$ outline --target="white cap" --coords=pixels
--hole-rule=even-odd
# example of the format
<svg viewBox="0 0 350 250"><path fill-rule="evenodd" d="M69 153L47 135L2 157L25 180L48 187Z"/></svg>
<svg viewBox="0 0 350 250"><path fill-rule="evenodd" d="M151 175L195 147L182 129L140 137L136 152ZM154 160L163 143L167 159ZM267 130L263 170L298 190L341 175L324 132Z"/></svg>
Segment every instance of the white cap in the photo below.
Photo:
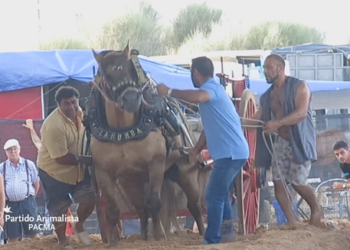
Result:
<svg viewBox="0 0 350 250"><path fill-rule="evenodd" d="M14 139L10 139L7 141L6 142L4 146L4 150L6 150L10 148L15 146L20 147L18 140Z"/></svg>

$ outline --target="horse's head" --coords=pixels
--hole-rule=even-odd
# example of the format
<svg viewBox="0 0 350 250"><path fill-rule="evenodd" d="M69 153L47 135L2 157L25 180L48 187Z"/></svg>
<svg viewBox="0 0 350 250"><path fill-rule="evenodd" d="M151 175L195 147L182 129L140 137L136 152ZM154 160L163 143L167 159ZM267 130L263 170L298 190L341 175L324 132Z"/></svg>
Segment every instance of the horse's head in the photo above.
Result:
<svg viewBox="0 0 350 250"><path fill-rule="evenodd" d="M103 93L102 94L111 101L115 102L119 108L123 109L129 112L136 112L140 107L142 100L142 84L139 80L137 72L130 56L129 44L128 43L123 51L112 51L104 55L103 53L99 54L93 50L94 56L99 65L99 71L101 78L101 82L98 86Z"/></svg>

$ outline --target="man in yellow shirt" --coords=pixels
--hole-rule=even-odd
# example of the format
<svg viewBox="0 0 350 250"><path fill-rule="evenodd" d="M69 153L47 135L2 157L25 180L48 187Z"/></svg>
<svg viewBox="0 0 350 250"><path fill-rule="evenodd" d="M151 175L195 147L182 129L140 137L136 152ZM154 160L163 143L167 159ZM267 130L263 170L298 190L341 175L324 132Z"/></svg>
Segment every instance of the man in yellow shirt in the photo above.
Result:
<svg viewBox="0 0 350 250"><path fill-rule="evenodd" d="M45 191L48 211L53 222L58 239L60 245L66 248L71 248L65 234L66 221L62 221L58 222L56 218L65 218L66 213L72 202L80 203L77 212L79 222L75 222L75 230L81 241L88 246L92 243L83 227L83 223L93 211L95 203L95 194L91 184L91 178L88 172L83 165L89 165L92 161L91 157L83 156L79 156L82 152L84 133L84 128L82 122L82 114L79 105L79 93L74 87L64 86L57 90L55 97L58 107L44 120L41 130L41 136L42 144L39 150L38 159L39 175Z"/></svg>

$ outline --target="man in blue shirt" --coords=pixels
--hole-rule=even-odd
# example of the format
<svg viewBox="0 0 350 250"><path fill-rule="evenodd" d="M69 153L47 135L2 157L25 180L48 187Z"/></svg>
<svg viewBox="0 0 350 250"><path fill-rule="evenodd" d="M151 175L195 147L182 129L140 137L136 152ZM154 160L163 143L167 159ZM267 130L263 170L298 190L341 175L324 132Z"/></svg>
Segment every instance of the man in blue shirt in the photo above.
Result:
<svg viewBox="0 0 350 250"><path fill-rule="evenodd" d="M193 103L198 103L204 129L195 147L190 153L190 161L195 162L198 154L207 146L210 154L214 161L214 166L207 187L205 198L207 207L207 217L208 225L203 239L208 243L212 244L233 240L234 234L232 209L229 195L234 179L246 162L249 155L249 150L247 142L242 131L240 119L232 102L222 86L214 80L214 69L212 61L206 57L199 57L192 60L191 72L191 76L193 84L199 90L182 90L172 89L163 84L156 85L159 95L164 96L168 95L178 99Z"/></svg>

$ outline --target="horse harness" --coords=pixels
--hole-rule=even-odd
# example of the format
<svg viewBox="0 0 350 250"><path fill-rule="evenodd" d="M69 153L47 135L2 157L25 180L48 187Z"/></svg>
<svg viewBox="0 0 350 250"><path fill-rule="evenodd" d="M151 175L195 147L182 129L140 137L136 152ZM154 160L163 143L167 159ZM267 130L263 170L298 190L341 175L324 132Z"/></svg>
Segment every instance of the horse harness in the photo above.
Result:
<svg viewBox="0 0 350 250"><path fill-rule="evenodd" d="M91 135L101 142L113 142L119 144L134 140L142 140L147 137L150 132L159 129L161 130L166 140L167 154L168 156L172 143L172 136L180 134L180 128L174 113L178 111L173 109L168 98L163 98L158 95L151 80L147 77L140 64L136 52L130 56L138 76L138 80L142 87L144 85L142 93L145 100L152 105L148 106L141 104L140 111L135 125L125 128L116 129L108 126L106 115L104 111L104 106L103 97L98 88L94 86L91 90L90 97L86 104L86 114L84 117L83 123L86 129L87 137L87 145L89 145ZM98 73L95 79L95 82L99 83L103 80Z"/></svg>

